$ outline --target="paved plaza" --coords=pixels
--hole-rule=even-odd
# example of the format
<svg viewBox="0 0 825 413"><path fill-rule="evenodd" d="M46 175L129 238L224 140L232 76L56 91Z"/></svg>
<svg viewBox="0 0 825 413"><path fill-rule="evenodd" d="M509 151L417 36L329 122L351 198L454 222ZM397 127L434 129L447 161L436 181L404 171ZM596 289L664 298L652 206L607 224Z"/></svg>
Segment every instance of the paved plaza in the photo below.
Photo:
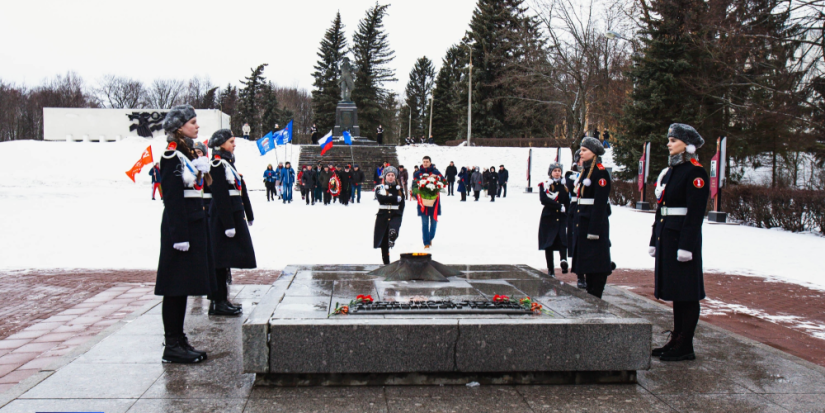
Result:
<svg viewBox="0 0 825 413"><path fill-rule="evenodd" d="M114 321L101 332L75 347L67 354L57 358L2 394L0 413L50 410L124 412L356 412L487 412L504 410L538 412L591 411L630 411L808 412L825 411L825 368L702 322L696 332L697 361L668 364L653 359L650 371L638 371L638 384L622 385L511 386L299 387L253 387L256 375L243 373L241 346L241 328L244 318L220 318L207 316L208 301L198 298L190 299L186 329L195 346L209 351L209 360L199 365L164 365L159 362L163 340L159 301L141 290L129 293L124 290L121 294L135 294L127 298L143 302L137 310ZM669 327L671 314L668 308L620 288L608 287L605 296L607 303L653 322L653 344L659 344L667 337L659 333ZM233 300L243 303L246 317L270 285L238 285L232 287Z"/></svg>

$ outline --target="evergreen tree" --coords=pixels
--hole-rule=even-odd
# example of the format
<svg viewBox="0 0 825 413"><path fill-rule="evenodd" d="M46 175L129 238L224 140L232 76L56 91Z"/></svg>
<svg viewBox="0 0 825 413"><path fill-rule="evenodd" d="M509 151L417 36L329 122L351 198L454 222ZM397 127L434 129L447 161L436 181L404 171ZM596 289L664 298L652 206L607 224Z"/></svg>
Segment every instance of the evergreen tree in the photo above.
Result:
<svg viewBox="0 0 825 413"><path fill-rule="evenodd" d="M261 133L265 135L267 133L274 130L277 123L282 128L285 126L282 122L282 114L278 107L278 100L272 83L268 82L261 87L260 97L261 107L261 120L262 128Z"/></svg>
<svg viewBox="0 0 825 413"><path fill-rule="evenodd" d="M317 54L320 59L315 66L313 89L312 94L312 107L315 114L315 122L319 132L323 135L329 130L333 129L335 121L335 113L337 104L340 100L340 88L338 84L340 76L340 63L345 54L347 43L344 32L345 27L342 23L340 12L338 12L330 27L325 34Z"/></svg>
<svg viewBox="0 0 825 413"><path fill-rule="evenodd" d="M390 144L394 143L397 144L401 142L399 131L399 106L398 95L394 92L388 92L382 103L382 114L384 133L384 144Z"/></svg>
<svg viewBox="0 0 825 413"><path fill-rule="evenodd" d="M433 132L435 143L442 144L449 140L461 139L466 137L459 125L462 114L466 117L466 100L461 101L461 87L462 81L467 75L465 65L467 58L463 49L454 44L447 52L442 61L442 65L437 76L433 93L434 100L433 105Z"/></svg>
<svg viewBox="0 0 825 413"><path fill-rule="evenodd" d="M234 133L240 133L243 123L237 113L238 93L237 87L234 87L229 83L226 88L221 90L218 99L218 108L224 113L230 116L231 125L224 125L224 127L229 127Z"/></svg>
<svg viewBox="0 0 825 413"><path fill-rule="evenodd" d="M435 74L432 62L425 56L418 59L415 64L409 75L409 80L406 86L405 92L406 96L406 106L412 110L412 135L418 137L427 135L429 112L429 97L432 92Z"/></svg>
<svg viewBox="0 0 825 413"><path fill-rule="evenodd" d="M247 77L240 83L244 85L239 92L238 114L240 118L240 124L249 123L251 130L250 136L259 137L263 135L261 121L261 90L265 85L266 80L263 74L265 67L269 64L260 64L257 68L253 69L251 75Z"/></svg>
<svg viewBox="0 0 825 413"><path fill-rule="evenodd" d="M388 35L384 29L383 19L387 14L388 5L376 5L369 9L364 17L359 23L357 32L354 34L352 51L354 58L355 80L352 96L358 108L359 125L363 135L371 137L378 125L384 123L382 117L385 113L382 109L382 102L386 101L387 91L383 86L385 82L397 81L394 70L387 65L394 59L394 51L389 47Z"/></svg>

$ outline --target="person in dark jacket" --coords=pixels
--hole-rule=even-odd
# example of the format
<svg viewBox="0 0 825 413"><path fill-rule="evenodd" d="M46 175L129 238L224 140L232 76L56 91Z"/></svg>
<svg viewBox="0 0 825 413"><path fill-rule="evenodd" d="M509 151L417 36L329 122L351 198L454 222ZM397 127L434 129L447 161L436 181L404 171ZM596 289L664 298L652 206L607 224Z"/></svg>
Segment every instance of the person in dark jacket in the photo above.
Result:
<svg viewBox="0 0 825 413"><path fill-rule="evenodd" d="M164 327L165 345L161 361L168 363L196 363L207 359L206 353L195 349L189 343L184 330L187 296L212 294L216 289L215 279L209 264L211 259L207 221L203 203L204 175L209 172L208 160L197 160L192 149L199 129L194 108L189 105L180 105L172 108L167 114L163 124L169 144L161 159L159 180L164 193L163 201L164 207L161 224L160 251L155 289L155 294L163 297L161 313Z"/></svg>
<svg viewBox="0 0 825 413"><path fill-rule="evenodd" d="M396 178L398 172L395 167L391 166L384 168L383 174L384 183L375 187L375 194L376 198L379 203L379 208L376 218L374 232L374 248L381 248L382 257L382 261L385 265L390 263L389 253L389 249L393 247L399 233L402 221L405 204L405 199L403 188L398 182Z"/></svg>
<svg viewBox="0 0 825 413"><path fill-rule="evenodd" d="M315 203L314 189L315 189L317 177L314 170L308 167L309 166L304 166L304 170L301 178L301 182L302 190L305 195L305 200L307 205L314 205Z"/></svg>
<svg viewBox="0 0 825 413"><path fill-rule="evenodd" d="M362 187L362 184L365 179L365 175L358 165L354 165L354 168L352 174L352 182L351 189L352 187L351 196L351 201L354 202L360 203Z"/></svg>
<svg viewBox="0 0 825 413"><path fill-rule="evenodd" d="M482 174L478 166L475 166L471 175L471 187L474 193L475 201L479 201L480 194L483 188L484 179Z"/></svg>
<svg viewBox="0 0 825 413"><path fill-rule="evenodd" d="M235 139L229 129L220 129L213 134L208 143L213 150L213 160L211 164L212 188L213 200L210 213L210 234L212 239L218 291L208 297L211 301L209 315L240 316L242 308L228 301L228 283L231 283L231 268L257 268L256 259L249 228L253 223L254 217L245 182L234 166Z"/></svg>
<svg viewBox="0 0 825 413"><path fill-rule="evenodd" d="M503 166L505 165L501 165L498 174L498 186L497 197L506 197L507 193L507 184L509 180L509 171Z"/></svg>
<svg viewBox="0 0 825 413"><path fill-rule="evenodd" d="M333 175L333 173L328 166L324 166L323 170L318 176L320 186L322 190L323 198L323 205L329 205L331 201L331 195L329 191L329 182Z"/></svg>
<svg viewBox="0 0 825 413"><path fill-rule="evenodd" d="M379 125L376 131L376 140L378 144L379 145L383 145L383 140L384 130L382 126L383 125Z"/></svg>
<svg viewBox="0 0 825 413"><path fill-rule="evenodd" d="M323 171L323 167L320 162L313 170L315 179L315 185L313 189L313 202L323 203L323 193L324 191L320 179L320 175Z"/></svg>
<svg viewBox="0 0 825 413"><path fill-rule="evenodd" d="M276 183L276 172L273 168L272 164L269 164L263 175L264 184L265 184L267 200L268 202L276 200L277 195L275 187Z"/></svg>
<svg viewBox="0 0 825 413"><path fill-rule="evenodd" d="M486 180L488 195L491 196L491 202L495 202L495 198L498 190L498 179L499 177L496 171L494 166L491 166L487 175Z"/></svg>
<svg viewBox="0 0 825 413"><path fill-rule="evenodd" d="M466 202L467 196L468 186L469 188L468 181L469 183L468 171L466 167L462 167L460 173L457 175L458 179L458 190L461 194L461 202Z"/></svg>
<svg viewBox="0 0 825 413"><path fill-rule="evenodd" d="M562 164L555 163L550 165L548 173L550 179L546 182L539 183L539 189L540 201L543 206L539 227L539 249L544 250L549 275L555 278L554 251L559 251L562 273L568 273L567 252L567 210L570 206L569 190L562 175Z"/></svg>
<svg viewBox="0 0 825 413"><path fill-rule="evenodd" d="M348 206L350 200L352 187L353 176L353 172L350 164L346 164L343 171L339 171L338 174L339 179L341 182L341 191L338 197L341 204L345 206Z"/></svg>
<svg viewBox="0 0 825 413"><path fill-rule="evenodd" d="M449 166L446 168L445 173L448 185L448 196L455 196L454 192L456 177L458 173L456 167L452 161L451 161Z"/></svg>
<svg viewBox="0 0 825 413"><path fill-rule="evenodd" d="M604 153L604 148L596 138L586 137L581 142L580 154L583 167L579 181L574 191L577 197L577 206L574 215L574 233L573 261L572 270L577 274L583 274L586 280L588 293L599 298L602 296L608 276L612 273L613 267L610 254L610 242L609 219L611 212L608 198L611 186L611 179L610 175L604 166L598 162L598 157Z"/></svg>
<svg viewBox="0 0 825 413"><path fill-rule="evenodd" d="M442 213L442 203L439 195L436 199L433 206L425 206L421 201L418 206L417 211L418 215L421 219L422 223L422 236L425 249L429 249L432 245L432 241L436 233L438 218ZM415 183L424 176L434 175L443 180L443 176L431 162L430 156L424 156L422 162L422 166L419 170L415 172L413 179Z"/></svg>
<svg viewBox="0 0 825 413"><path fill-rule="evenodd" d="M151 177L152 189L152 200L155 200L155 192L159 190L161 199L163 198L162 188L160 190L160 165L156 162L150 169L148 173Z"/></svg>
<svg viewBox="0 0 825 413"><path fill-rule="evenodd" d="M319 138L317 128L315 123L314 122L310 130L311 134L311 141L313 145L318 144Z"/></svg>
<svg viewBox="0 0 825 413"><path fill-rule="evenodd" d="M667 147L670 155L669 166L660 173L655 191L659 206L656 212L649 248L649 254L655 258L655 281L654 296L658 299L673 302L674 325L669 343L652 351L654 356L660 356L661 361L695 360L693 338L700 314L700 301L706 297L703 278L702 241L702 225L709 195L708 174L699 162L695 154L696 150L704 144L704 140L694 128L688 125L675 123L669 126Z"/></svg>
<svg viewBox="0 0 825 413"><path fill-rule="evenodd" d="M565 175L565 183L570 195L570 204L567 215L567 247L569 252L572 252L575 244L574 238L575 232L573 215L577 207L577 198L575 192L575 188L579 180L581 165L580 150L576 150L572 157L573 163L570 170ZM577 274L577 288L586 290L587 286L584 274Z"/></svg>

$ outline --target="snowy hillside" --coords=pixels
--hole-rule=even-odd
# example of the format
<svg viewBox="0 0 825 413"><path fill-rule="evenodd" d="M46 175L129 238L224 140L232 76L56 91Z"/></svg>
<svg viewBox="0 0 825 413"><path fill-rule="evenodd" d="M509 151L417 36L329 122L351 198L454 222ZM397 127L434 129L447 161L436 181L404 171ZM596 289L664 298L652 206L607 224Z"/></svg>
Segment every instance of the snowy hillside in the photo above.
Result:
<svg viewBox="0 0 825 413"><path fill-rule="evenodd" d="M166 144L163 140L131 139L116 143L13 142L0 143L4 159L0 166L0 225L4 235L0 240L0 270L77 268L100 269L154 269L157 264L162 201L153 201L146 168L134 184L124 175L151 142L157 160ZM442 170L453 160L458 167L471 164L486 167L503 164L511 171L511 192L507 199L461 203L458 196L444 198L443 210L432 252L441 263L523 263L544 269L544 256L537 248L537 229L541 207L536 194L525 194L527 148L475 148L405 147L398 150L400 161L410 168L428 154ZM365 192L361 203L346 208L339 205L306 207L297 192L293 204L267 203L264 191L252 191L251 196L256 218L252 231L259 267L277 270L288 264L317 263L380 263L380 251L372 249L372 230L376 209L372 194ZM756 228L705 224L705 270L750 275L772 276L825 288L818 257L825 248L825 237ZM626 208L612 208L611 233L613 260L622 268L652 268L653 260L646 253L653 216ZM267 163L277 163L274 151L261 158L253 142L239 141L236 163L252 189L262 189L261 176ZM393 254L422 250L420 222L410 204ZM545 178L547 166L555 156L555 149L534 149L534 185ZM561 159L567 168L570 161L570 152L563 149ZM297 145L290 157L295 162L300 154ZM283 160L283 147L278 156Z"/></svg>

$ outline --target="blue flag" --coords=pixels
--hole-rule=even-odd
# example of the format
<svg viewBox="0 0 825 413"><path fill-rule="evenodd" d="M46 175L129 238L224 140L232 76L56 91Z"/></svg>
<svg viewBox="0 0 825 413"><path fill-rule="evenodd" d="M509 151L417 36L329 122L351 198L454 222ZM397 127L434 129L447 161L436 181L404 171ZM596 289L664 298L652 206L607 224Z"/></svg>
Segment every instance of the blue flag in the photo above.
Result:
<svg viewBox="0 0 825 413"><path fill-rule="evenodd" d="M343 133L344 140L347 145L352 145L352 139L351 135L348 130L347 132L346 129Z"/></svg>
<svg viewBox="0 0 825 413"><path fill-rule="evenodd" d="M273 135L271 131L264 136L256 141L259 150L262 156L274 148L272 140Z"/></svg>
<svg viewBox="0 0 825 413"><path fill-rule="evenodd" d="M293 122L294 121L290 120L284 129L277 132L273 135L276 145L283 145L287 143L291 143L292 139L293 129Z"/></svg>

